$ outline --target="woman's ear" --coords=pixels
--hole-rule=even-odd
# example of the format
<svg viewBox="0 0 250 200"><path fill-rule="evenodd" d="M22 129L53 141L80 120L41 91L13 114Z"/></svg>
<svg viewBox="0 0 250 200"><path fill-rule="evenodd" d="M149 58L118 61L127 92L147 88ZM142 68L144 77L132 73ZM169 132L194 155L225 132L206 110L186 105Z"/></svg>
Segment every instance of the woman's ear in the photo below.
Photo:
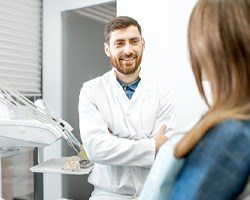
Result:
<svg viewBox="0 0 250 200"><path fill-rule="evenodd" d="M110 50L109 46L105 41L104 46L104 50L107 56L110 57Z"/></svg>

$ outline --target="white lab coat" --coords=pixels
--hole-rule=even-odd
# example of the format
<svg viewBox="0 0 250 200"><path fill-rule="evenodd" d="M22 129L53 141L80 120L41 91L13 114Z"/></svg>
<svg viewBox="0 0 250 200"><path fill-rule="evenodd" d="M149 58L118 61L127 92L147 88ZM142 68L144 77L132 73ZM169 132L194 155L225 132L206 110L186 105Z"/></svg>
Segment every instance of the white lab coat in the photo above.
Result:
<svg viewBox="0 0 250 200"><path fill-rule="evenodd" d="M155 158L155 142L153 137L164 123L168 128L168 134L172 134L174 129L175 109L173 98L169 90L164 84L160 84L151 78L147 77L141 72L140 75L141 79L130 101L116 79L114 69L99 77L84 83L80 93L79 102L79 114L81 138L87 154L90 160L96 163L94 168L88 179L90 183L94 185L96 189L91 199L105 199L104 196L110 196L105 198L112 200L111 195L116 199L132 199L133 196L138 196Z"/></svg>

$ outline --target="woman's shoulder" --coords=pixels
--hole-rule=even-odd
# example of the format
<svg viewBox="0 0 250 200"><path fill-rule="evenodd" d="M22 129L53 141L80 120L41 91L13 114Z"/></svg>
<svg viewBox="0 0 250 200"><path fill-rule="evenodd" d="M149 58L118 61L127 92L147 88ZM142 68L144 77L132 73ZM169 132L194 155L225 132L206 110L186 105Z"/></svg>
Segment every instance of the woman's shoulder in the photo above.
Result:
<svg viewBox="0 0 250 200"><path fill-rule="evenodd" d="M213 137L223 137L232 138L241 136L246 135L244 136L250 139L250 119L248 120L243 120L231 119L220 123L215 126L208 131L208 134L213 135Z"/></svg>
<svg viewBox="0 0 250 200"><path fill-rule="evenodd" d="M217 125L219 127L225 127L237 129L241 128L249 130L250 128L250 119L246 120L234 119L230 119L225 121Z"/></svg>
<svg viewBox="0 0 250 200"><path fill-rule="evenodd" d="M214 157L219 156L217 157L226 156L227 158L231 157L235 157L240 156L241 158L245 156L249 158L250 152L250 120L237 120L233 119L222 122L210 129L197 145L194 149L193 154L205 154ZM250 163L250 159L246 159L249 161L249 165Z"/></svg>
<svg viewBox="0 0 250 200"><path fill-rule="evenodd" d="M186 158L172 193L173 199L178 199L178 197L186 195L190 199L202 199L204 196L207 199L231 199L239 194L246 182L249 175L250 165L250 120L228 120L218 124L209 130ZM186 185L193 188L192 190L186 190ZM218 187L218 185L223 185L223 187ZM177 192L179 191L184 191L181 193Z"/></svg>

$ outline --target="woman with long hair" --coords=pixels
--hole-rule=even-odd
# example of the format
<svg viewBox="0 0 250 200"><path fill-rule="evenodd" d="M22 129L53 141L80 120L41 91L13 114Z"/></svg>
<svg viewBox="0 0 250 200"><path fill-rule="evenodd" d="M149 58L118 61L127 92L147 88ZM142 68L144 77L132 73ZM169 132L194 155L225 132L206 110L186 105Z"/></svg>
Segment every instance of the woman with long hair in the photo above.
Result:
<svg viewBox="0 0 250 200"><path fill-rule="evenodd" d="M192 12L189 23L188 36L188 42L190 58L192 68L200 94L209 107L207 112L194 127L181 138L174 147L172 153L176 161L180 163L178 172L169 173L159 177L159 182L155 185L152 180L156 181L154 170L163 170L160 173L164 174L164 168L157 169L157 165L160 163L168 162L168 157L164 158L164 153L163 149L172 139L165 143L158 155L162 159L157 159L149 175L139 199L144 200L159 200L163 199L180 200L223 200L236 199L242 192L247 184L250 170L250 0L199 0L196 4ZM210 83L212 95L212 102L208 101L202 82L206 78ZM145 196L148 190L152 193L152 197ZM168 176L171 176L172 183L166 179L170 180ZM151 185L151 192L148 186Z"/></svg>

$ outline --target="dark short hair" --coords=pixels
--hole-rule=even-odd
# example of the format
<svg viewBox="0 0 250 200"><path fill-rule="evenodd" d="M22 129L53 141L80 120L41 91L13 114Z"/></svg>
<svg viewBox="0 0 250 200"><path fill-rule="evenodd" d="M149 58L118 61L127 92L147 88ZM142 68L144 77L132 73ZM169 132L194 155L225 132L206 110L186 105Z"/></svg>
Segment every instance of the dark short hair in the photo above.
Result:
<svg viewBox="0 0 250 200"><path fill-rule="evenodd" d="M139 23L134 19L130 17L126 16L120 16L115 18L114 18L107 23L105 27L104 32L105 43L107 43L108 45L110 38L110 33L118 29L126 28L132 25L136 26L138 29L141 36L141 27Z"/></svg>

